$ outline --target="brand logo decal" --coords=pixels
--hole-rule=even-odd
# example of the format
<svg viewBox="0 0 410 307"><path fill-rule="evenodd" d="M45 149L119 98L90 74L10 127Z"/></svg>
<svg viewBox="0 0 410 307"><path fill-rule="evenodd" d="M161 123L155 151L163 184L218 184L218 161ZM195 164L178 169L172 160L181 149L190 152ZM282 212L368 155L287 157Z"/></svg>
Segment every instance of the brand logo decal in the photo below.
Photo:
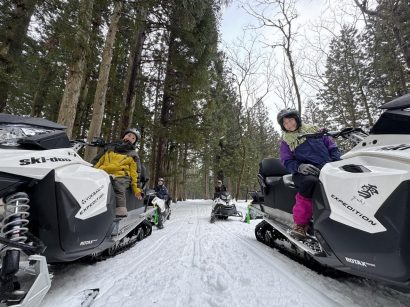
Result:
<svg viewBox="0 0 410 307"><path fill-rule="evenodd" d="M406 144L402 144L398 145L382 147L381 150L399 150L401 151L405 150L410 149L410 145Z"/></svg>
<svg viewBox="0 0 410 307"><path fill-rule="evenodd" d="M104 193L101 194L93 201L84 208L81 210L80 210L79 214L81 215L83 214L99 201L102 197L103 199Z"/></svg>
<svg viewBox="0 0 410 307"><path fill-rule="evenodd" d="M53 157L49 158L43 157L32 157L29 159L25 159L19 160L21 166L22 165L39 164L43 163L52 162L61 162L72 161L71 159L65 158Z"/></svg>
<svg viewBox="0 0 410 307"><path fill-rule="evenodd" d="M377 191L377 186L369 184L368 185L364 185L360 188L362 189L358 191L359 196L363 197L363 198L367 199L371 197L375 194L379 194L378 189Z"/></svg>
<svg viewBox="0 0 410 307"><path fill-rule="evenodd" d="M83 246L92 244L98 240L96 239L92 239L94 240L87 240L80 242L80 246Z"/></svg>
<svg viewBox="0 0 410 307"><path fill-rule="evenodd" d="M376 265L372 263L368 263L364 261L361 261L356 259L345 257L345 260L350 263L362 266L362 267L366 267L370 266L372 267L376 267Z"/></svg>
<svg viewBox="0 0 410 307"><path fill-rule="evenodd" d="M357 215L365 221L372 225L372 226L376 226L378 224L372 220L359 211L336 196L332 194L331 197L346 208Z"/></svg>
<svg viewBox="0 0 410 307"><path fill-rule="evenodd" d="M98 189L94 191L80 202L83 204L84 204L88 201L104 188L104 185L101 185L101 186L97 188Z"/></svg>

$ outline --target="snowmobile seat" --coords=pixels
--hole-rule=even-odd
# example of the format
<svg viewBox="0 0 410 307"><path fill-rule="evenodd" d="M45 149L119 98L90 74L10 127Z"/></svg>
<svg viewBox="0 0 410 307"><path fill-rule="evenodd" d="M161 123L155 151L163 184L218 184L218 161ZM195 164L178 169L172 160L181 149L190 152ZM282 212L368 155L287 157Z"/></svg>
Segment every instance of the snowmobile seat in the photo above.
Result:
<svg viewBox="0 0 410 307"><path fill-rule="evenodd" d="M265 189L268 187L272 187L276 185L281 182L282 176L289 174L287 170L282 164L279 159L273 158L266 158L261 161L259 165L259 169L258 180L262 188Z"/></svg>
<svg viewBox="0 0 410 307"><path fill-rule="evenodd" d="M282 177L283 175L290 174L280 161L279 159L273 158L265 158L260 162L259 167L259 173L263 178L272 177Z"/></svg>
<svg viewBox="0 0 410 307"><path fill-rule="evenodd" d="M270 176L265 178L265 182L267 186L274 186L279 183L279 182L282 177L276 176Z"/></svg>
<svg viewBox="0 0 410 307"><path fill-rule="evenodd" d="M284 185L287 187L292 188L296 188L295 184L294 183L292 178L292 174L287 174L282 177Z"/></svg>

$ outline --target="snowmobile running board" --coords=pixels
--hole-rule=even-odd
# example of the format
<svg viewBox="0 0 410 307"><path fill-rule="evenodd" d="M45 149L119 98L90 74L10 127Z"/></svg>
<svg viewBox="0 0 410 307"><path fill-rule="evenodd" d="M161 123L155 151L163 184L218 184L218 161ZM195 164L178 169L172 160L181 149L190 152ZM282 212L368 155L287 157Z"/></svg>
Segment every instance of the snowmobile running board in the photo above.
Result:
<svg viewBox="0 0 410 307"><path fill-rule="evenodd" d="M308 236L307 240L304 242L296 239L290 235L291 227L275 219L265 212L256 207L252 206L252 209L262 215L264 220L272 226L275 230L279 231L282 235L286 237L286 239L299 248L312 256L323 256L324 252L317 240L314 236ZM318 244L319 250L311 248L310 246ZM305 244L308 243L309 245Z"/></svg>
<svg viewBox="0 0 410 307"><path fill-rule="evenodd" d="M124 236L128 234L128 230L132 228L134 228L141 223L144 218L148 216L153 215L155 211L155 207L142 213L135 212L135 213L131 211L127 217L125 218L119 218L118 222L115 227L112 233L112 236L116 237L116 240L122 239ZM139 219L135 219L135 215L139 215L138 216Z"/></svg>
<svg viewBox="0 0 410 307"><path fill-rule="evenodd" d="M41 302L51 286L51 282L50 278L47 264L45 256L36 255L32 255L28 257L28 262L35 261L34 268L25 268L26 271L32 271L31 273L36 276L36 278L33 283L28 292L20 303L16 305L11 305L14 307L35 307L40 306Z"/></svg>

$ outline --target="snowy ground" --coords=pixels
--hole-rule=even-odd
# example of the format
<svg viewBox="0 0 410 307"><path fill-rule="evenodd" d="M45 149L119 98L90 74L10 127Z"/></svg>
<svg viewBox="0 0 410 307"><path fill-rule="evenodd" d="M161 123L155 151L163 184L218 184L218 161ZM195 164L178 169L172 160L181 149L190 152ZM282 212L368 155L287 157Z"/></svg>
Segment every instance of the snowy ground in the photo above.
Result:
<svg viewBox="0 0 410 307"><path fill-rule="evenodd" d="M100 288L100 292L92 306L231 306L399 306L410 306L410 294L401 293L371 281L354 277L334 279L320 275L316 273L257 241L254 235L254 227L260 220L253 221L249 224L244 223L238 218L230 218L226 221L218 221L214 224L209 223L211 201L195 200L174 204L171 219L165 223L165 228L161 230L154 229L152 235L140 242L129 250L110 259L91 265L75 263L61 268L55 273L51 289L41 306L80 306L81 291L90 288ZM244 210L245 203L237 205Z"/></svg>

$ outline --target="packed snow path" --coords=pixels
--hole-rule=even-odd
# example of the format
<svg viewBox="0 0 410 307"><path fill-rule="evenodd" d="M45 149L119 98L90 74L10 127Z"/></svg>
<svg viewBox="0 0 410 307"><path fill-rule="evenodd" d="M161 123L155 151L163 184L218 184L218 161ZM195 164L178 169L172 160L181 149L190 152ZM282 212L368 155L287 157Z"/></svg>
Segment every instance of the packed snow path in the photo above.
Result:
<svg viewBox="0 0 410 307"><path fill-rule="evenodd" d="M410 294L401 293L374 282L354 277L334 279L316 273L257 241L254 235L254 227L260 220L253 221L249 224L244 223L238 218L230 218L226 221L216 221L214 225L209 223L211 207L211 201L194 200L173 204L171 219L165 223L165 228L161 230L154 229L151 235L127 251L107 260L90 265L78 263L67 265L56 271L51 288L42 305L47 306L80 306L82 290L99 287L100 292L91 306L182 306L337 306L410 306ZM237 208L245 211L245 203L240 203Z"/></svg>

